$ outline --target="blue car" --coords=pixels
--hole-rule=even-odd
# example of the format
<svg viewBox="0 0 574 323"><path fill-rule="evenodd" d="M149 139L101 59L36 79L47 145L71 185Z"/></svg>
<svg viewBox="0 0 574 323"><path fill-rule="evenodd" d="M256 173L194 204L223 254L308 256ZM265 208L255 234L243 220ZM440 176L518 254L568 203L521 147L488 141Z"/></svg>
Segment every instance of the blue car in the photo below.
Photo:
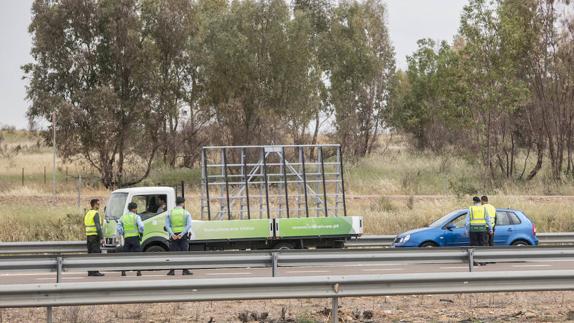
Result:
<svg viewBox="0 0 574 323"><path fill-rule="evenodd" d="M466 218L468 209L462 209L451 212L431 224L427 227L413 230L399 234L395 239L393 243L393 247L446 247L469 246L469 238L465 228ZM494 246L533 246L538 245L538 239L536 236L536 226L523 212L512 209L497 209L496 225L495 229L494 242Z"/></svg>

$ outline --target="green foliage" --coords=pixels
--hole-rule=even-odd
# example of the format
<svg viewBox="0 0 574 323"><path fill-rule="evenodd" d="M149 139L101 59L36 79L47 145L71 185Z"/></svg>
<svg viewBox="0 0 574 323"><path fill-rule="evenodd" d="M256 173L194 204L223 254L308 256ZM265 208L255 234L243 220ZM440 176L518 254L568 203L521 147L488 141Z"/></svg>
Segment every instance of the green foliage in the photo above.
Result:
<svg viewBox="0 0 574 323"><path fill-rule="evenodd" d="M430 149L437 151L454 148L456 153L471 156L491 179L532 179L541 169L545 159L549 159L554 179L560 179L562 172L571 175L574 171L572 128L572 95L567 99L567 93L574 93L572 60L574 56L572 17L564 14L559 8L571 5L565 1L472 0L465 6L461 16L459 32L452 45L423 39L418 42L419 48L408 59L408 70L397 77L389 118L391 125L412 135L419 150Z"/></svg>

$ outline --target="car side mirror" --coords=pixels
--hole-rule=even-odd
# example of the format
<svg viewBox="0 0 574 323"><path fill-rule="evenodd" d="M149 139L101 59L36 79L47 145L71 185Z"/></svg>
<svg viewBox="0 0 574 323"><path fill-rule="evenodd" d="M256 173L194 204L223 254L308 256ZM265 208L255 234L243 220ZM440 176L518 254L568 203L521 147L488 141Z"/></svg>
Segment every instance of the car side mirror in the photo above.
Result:
<svg viewBox="0 0 574 323"><path fill-rule="evenodd" d="M449 231L451 231L457 227L453 224L447 224L445 228Z"/></svg>

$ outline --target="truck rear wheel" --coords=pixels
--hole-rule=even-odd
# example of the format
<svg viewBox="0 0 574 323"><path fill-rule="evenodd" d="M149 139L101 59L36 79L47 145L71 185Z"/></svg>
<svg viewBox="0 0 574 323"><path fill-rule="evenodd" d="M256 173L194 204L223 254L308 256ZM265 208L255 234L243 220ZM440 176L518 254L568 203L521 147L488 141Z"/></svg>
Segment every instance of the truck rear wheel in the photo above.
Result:
<svg viewBox="0 0 574 323"><path fill-rule="evenodd" d="M273 249L278 250L286 250L295 249L295 245L291 243L283 242L282 242L275 245L274 245Z"/></svg>
<svg viewBox="0 0 574 323"><path fill-rule="evenodd" d="M145 252L165 252L167 251L163 246L159 245L151 245L145 249Z"/></svg>

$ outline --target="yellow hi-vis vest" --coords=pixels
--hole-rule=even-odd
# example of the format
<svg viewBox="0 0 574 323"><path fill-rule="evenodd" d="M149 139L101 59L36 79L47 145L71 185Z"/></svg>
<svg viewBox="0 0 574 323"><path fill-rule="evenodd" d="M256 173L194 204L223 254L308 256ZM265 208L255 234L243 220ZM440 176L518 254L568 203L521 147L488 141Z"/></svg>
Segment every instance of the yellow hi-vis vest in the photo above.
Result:
<svg viewBox="0 0 574 323"><path fill-rule="evenodd" d="M471 206L469 207L470 217L470 231L473 232L486 232L487 230L487 225L485 217L484 207L481 205L479 206Z"/></svg>
<svg viewBox="0 0 574 323"><path fill-rule="evenodd" d="M172 230L172 232L176 233L180 233L183 232L186 226L186 217L185 210L182 208L175 208L171 210L170 215L170 222Z"/></svg>
<svg viewBox="0 0 574 323"><path fill-rule="evenodd" d="M122 223L125 238L139 236L139 229L137 225L137 215L133 213L128 213L123 215L120 219Z"/></svg>
<svg viewBox="0 0 574 323"><path fill-rule="evenodd" d="M487 211L490 218L491 227L494 228L494 227L496 223L496 208L490 204L484 204L483 206L486 211Z"/></svg>
<svg viewBox="0 0 574 323"><path fill-rule="evenodd" d="M99 213L98 212L97 210L90 210L85 214L84 221L85 228L86 234L86 236L97 236L97 229L95 221L95 215Z"/></svg>

